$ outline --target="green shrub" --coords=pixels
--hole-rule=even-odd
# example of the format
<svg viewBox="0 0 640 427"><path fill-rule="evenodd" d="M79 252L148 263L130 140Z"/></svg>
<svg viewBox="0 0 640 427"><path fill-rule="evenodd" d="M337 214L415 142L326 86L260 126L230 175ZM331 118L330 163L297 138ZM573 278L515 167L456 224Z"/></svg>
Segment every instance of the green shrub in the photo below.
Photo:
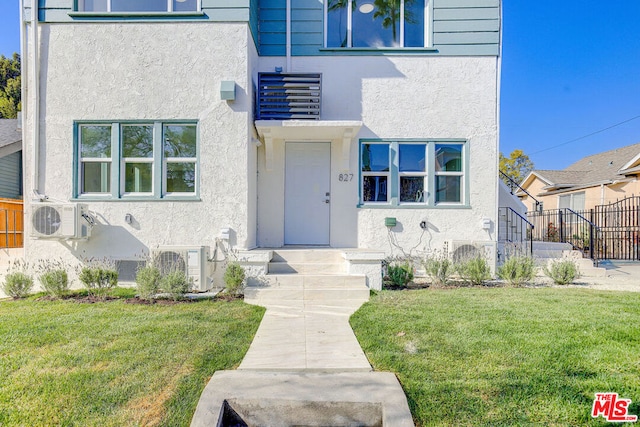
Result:
<svg viewBox="0 0 640 427"><path fill-rule="evenodd" d="M69 289L69 284L67 270L62 269L47 270L40 274L39 280L44 290L53 297L59 298L65 295Z"/></svg>
<svg viewBox="0 0 640 427"><path fill-rule="evenodd" d="M498 269L497 274L499 278L506 281L509 285L516 286L521 286L534 278L535 274L535 264L533 258L526 256L514 256L507 259L502 266Z"/></svg>
<svg viewBox="0 0 640 427"><path fill-rule="evenodd" d="M476 286L481 285L491 278L491 271L487 260L482 256L476 256L465 260L456 265L456 269L461 278L466 282Z"/></svg>
<svg viewBox="0 0 640 427"><path fill-rule="evenodd" d="M7 295L15 299L22 298L28 296L32 289L34 284L33 279L29 274L21 271L15 271L7 274L5 277L5 281L2 287L3 292Z"/></svg>
<svg viewBox="0 0 640 427"><path fill-rule="evenodd" d="M79 277L79 279L87 289L90 295L98 296L104 298L106 296L110 289L116 286L118 281L118 273L116 269L105 266L89 266L87 267L82 267Z"/></svg>
<svg viewBox="0 0 640 427"><path fill-rule="evenodd" d="M566 285L572 283L575 279L579 277L579 273L578 268L574 261L567 259L555 261L550 264L550 268L546 267L544 269L544 273L553 280L555 284L562 285Z"/></svg>
<svg viewBox="0 0 640 427"><path fill-rule="evenodd" d="M423 264L427 275L430 278L432 285L442 286L446 285L455 269L451 260L447 256L437 254L426 259Z"/></svg>
<svg viewBox="0 0 640 427"><path fill-rule="evenodd" d="M387 266L387 274L385 282L386 286L394 288L402 288L408 286L406 285L414 279L413 270L411 264L406 261L401 263L392 263Z"/></svg>
<svg viewBox="0 0 640 427"><path fill-rule="evenodd" d="M187 293L191 286L191 284L185 272L177 268L166 273L160 280L160 287L164 292L169 294L175 300L179 300L183 298L185 293Z"/></svg>
<svg viewBox="0 0 640 427"><path fill-rule="evenodd" d="M151 299L159 292L161 276L159 268L151 264L148 264L138 270L136 276L136 283L139 297L143 299Z"/></svg>
<svg viewBox="0 0 640 427"><path fill-rule="evenodd" d="M243 267L236 261L231 261L227 266L223 277L225 285L225 292L229 294L236 295L241 295L243 292L243 285L245 278L245 271Z"/></svg>

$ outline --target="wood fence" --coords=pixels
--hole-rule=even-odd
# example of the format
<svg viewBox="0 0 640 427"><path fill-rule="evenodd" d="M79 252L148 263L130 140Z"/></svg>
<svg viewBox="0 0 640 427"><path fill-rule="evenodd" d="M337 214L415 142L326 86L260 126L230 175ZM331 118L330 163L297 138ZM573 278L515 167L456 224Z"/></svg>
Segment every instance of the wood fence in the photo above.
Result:
<svg viewBox="0 0 640 427"><path fill-rule="evenodd" d="M0 198L0 248L19 248L23 247L24 215L23 204L23 200L8 199Z"/></svg>

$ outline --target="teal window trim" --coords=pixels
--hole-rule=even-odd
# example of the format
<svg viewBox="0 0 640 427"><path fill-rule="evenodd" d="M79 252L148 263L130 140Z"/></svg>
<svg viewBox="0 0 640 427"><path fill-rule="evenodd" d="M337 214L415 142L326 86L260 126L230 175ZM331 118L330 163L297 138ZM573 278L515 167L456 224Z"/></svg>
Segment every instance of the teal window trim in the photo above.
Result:
<svg viewBox="0 0 640 427"><path fill-rule="evenodd" d="M324 52L336 55L355 56L400 56L398 55L409 56L431 55L439 53L439 49L431 47L417 48L339 48L325 47L319 49L320 52Z"/></svg>
<svg viewBox="0 0 640 427"><path fill-rule="evenodd" d="M72 11L67 14L75 20L101 21L110 20L119 20L123 21L134 20L156 21L173 20L188 20L207 19L206 13L202 11L186 12L88 12Z"/></svg>
<svg viewBox="0 0 640 427"><path fill-rule="evenodd" d="M356 207L368 209L470 209L470 183L469 172L470 168L469 155L469 143L468 139L452 138L431 138L383 139L366 139L359 139L358 156L359 201ZM424 203L399 203L399 144L426 144L427 158L426 177L427 195ZM389 160L390 164L389 177L389 196L387 202L363 202L362 148L363 144L385 144L389 144ZM436 144L462 145L462 174L460 196L462 200L458 203L450 202L436 203L435 188L436 177L435 168L435 148Z"/></svg>
<svg viewBox="0 0 640 427"><path fill-rule="evenodd" d="M200 126L197 120L187 119L185 120L126 120L122 121L104 120L89 120L75 121L73 130L74 144L73 151L74 155L73 164L73 195L71 200L82 201L187 201L200 201ZM164 181L165 167L165 161L163 157L164 125L183 125L196 127L196 157L185 160L194 164L195 176L195 187L193 193L179 193L167 194ZM121 150L122 125L144 125L153 124L153 154L152 169L153 173L151 194L142 193L132 193L128 194L124 192L123 160ZM110 181L111 191L107 193L82 193L82 168L80 139L80 130L83 125L111 125L111 168Z"/></svg>

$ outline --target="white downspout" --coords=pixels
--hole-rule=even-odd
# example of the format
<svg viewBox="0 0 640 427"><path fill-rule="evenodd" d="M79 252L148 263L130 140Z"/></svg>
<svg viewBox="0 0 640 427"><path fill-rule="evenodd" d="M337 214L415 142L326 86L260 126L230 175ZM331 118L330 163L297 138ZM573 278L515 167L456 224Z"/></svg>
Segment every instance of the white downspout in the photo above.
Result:
<svg viewBox="0 0 640 427"><path fill-rule="evenodd" d="M605 184L601 184L601 200L600 204L602 205L605 204Z"/></svg>
<svg viewBox="0 0 640 427"><path fill-rule="evenodd" d="M40 70L39 57L38 24L38 4L37 0L31 0L32 61L31 68L32 73L31 80L31 85L28 85L34 95L29 97L28 102L31 101L32 105L28 106L30 115L33 121L32 126L33 154L32 152L33 168L32 183L33 189L33 193L40 198L39 181L39 175L40 141L39 134L40 130L39 121L40 102L39 95L39 68Z"/></svg>
<svg viewBox="0 0 640 427"><path fill-rule="evenodd" d="M286 71L291 72L292 65L291 50L291 0L287 0L286 3Z"/></svg>

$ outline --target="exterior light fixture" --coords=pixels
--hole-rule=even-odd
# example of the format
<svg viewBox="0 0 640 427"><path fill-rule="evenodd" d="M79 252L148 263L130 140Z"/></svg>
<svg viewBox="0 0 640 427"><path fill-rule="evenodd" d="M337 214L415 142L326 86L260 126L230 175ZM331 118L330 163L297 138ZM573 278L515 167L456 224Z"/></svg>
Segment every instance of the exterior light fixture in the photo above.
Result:
<svg viewBox="0 0 640 427"><path fill-rule="evenodd" d="M371 3L364 3L360 5L358 9L360 13L366 14L371 13L374 9L374 5Z"/></svg>

